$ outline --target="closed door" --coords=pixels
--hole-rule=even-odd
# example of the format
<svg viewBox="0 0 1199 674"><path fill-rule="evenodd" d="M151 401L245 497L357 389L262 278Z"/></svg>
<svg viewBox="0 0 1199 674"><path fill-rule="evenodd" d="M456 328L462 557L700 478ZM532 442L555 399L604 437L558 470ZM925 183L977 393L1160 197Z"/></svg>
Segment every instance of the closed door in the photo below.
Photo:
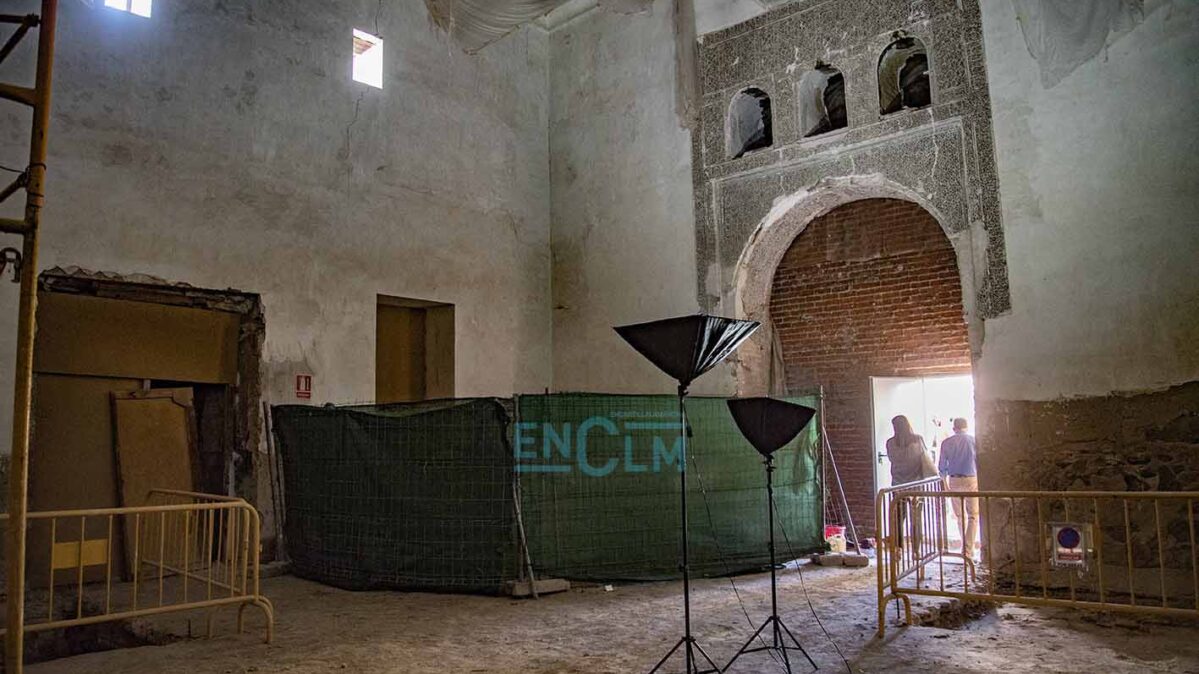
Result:
<svg viewBox="0 0 1199 674"><path fill-rule="evenodd" d="M379 304L377 308L376 361L376 401L380 403L417 401L426 399L426 310L422 308L408 307Z"/></svg>

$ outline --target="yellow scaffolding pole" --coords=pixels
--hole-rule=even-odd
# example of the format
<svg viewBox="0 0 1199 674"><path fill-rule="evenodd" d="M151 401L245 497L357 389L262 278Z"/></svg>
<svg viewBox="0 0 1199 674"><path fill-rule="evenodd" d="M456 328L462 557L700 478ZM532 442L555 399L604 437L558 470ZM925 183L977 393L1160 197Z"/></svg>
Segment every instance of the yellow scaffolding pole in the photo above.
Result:
<svg viewBox="0 0 1199 674"><path fill-rule="evenodd" d="M13 184L0 193L7 197L23 187L26 192L26 203L23 221L7 219L0 222L0 232L20 234L23 238L20 272L17 355L15 364L14 407L9 478L7 546L7 600L5 656L5 671L11 674L21 674L23 667L24 600L27 515L28 459L30 440L37 273L38 235L44 196L57 0L41 0L41 15L0 15L0 24L16 24L17 30L0 49L0 61L7 57L28 31L36 26L39 30L35 84L32 89L0 83L0 98L31 106L33 111L29 165Z"/></svg>

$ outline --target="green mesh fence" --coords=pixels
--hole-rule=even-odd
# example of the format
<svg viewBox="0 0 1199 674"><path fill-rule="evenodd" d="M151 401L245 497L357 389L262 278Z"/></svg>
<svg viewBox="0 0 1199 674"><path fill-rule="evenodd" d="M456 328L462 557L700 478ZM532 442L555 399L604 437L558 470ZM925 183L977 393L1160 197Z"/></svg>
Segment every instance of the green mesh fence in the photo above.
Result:
<svg viewBox="0 0 1199 674"><path fill-rule="evenodd" d="M484 399L401 405L344 407L279 406L272 409L282 463L286 504L285 537L295 574L347 589L398 588L474 592L494 591L516 574L516 557L509 416L500 401Z"/></svg>
<svg viewBox="0 0 1199 674"><path fill-rule="evenodd" d="M529 557L537 576L589 580L638 580L676 577L679 547L678 400L672 396L557 394L519 397L513 401L483 399L407 404L336 407L278 406L273 409L275 433L284 477L286 546L298 575L348 589L386 588L492 593L523 574L525 562L517 521L517 492ZM767 561L766 500L762 459L739 434L722 398L694 398L687 402L690 437L688 447L689 509L693 569L702 576L760 569ZM775 491L780 554L802 554L822 547L822 489L817 419L790 445L776 453ZM788 398L818 408L816 396Z"/></svg>
<svg viewBox="0 0 1199 674"><path fill-rule="evenodd" d="M525 526L531 558L538 574L590 580L634 580L667 578L678 576L679 538L679 417L676 397L664 396L574 395L521 396L515 446ZM693 571L700 575L716 575L758 569L768 562L765 475L761 457L739 433L722 398L692 398L686 404L690 435L687 452L690 548ZM822 505L817 427L815 421L790 445L776 452L775 497L780 552L786 556L788 540L796 555L821 548ZM797 397L789 400L819 408L816 397Z"/></svg>

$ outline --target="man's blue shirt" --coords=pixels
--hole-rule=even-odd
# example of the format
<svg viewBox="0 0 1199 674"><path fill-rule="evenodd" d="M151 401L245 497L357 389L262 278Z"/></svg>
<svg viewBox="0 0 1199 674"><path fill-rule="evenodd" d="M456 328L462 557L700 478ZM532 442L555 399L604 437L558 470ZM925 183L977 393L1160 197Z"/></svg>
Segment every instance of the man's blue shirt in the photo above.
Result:
<svg viewBox="0 0 1199 674"><path fill-rule="evenodd" d="M976 463L976 451L975 438L964 432L958 432L942 441L940 456L938 464L938 471L942 477L951 476L975 476L977 472Z"/></svg>

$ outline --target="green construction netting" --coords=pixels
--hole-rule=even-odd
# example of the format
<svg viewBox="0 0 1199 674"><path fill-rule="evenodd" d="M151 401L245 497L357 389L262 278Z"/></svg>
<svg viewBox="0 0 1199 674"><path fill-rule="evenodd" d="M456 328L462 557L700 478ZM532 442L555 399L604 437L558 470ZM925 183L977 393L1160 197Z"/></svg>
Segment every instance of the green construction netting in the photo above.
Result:
<svg viewBox="0 0 1199 674"><path fill-rule="evenodd" d="M679 428L677 398L665 396L568 395L520 396L516 444L524 526L534 569L540 575L592 580L636 580L670 578L678 575L680 513L678 455ZM738 432L723 399L692 397L686 403L690 436L687 449L690 550L693 571L699 575L717 575L759 569L768 562L765 475L761 457ZM790 445L776 452L775 497L779 552L782 559L821 548L823 493L819 460L817 422L813 422ZM817 397L789 397L794 402L819 408Z"/></svg>
<svg viewBox="0 0 1199 674"><path fill-rule="evenodd" d="M678 413L676 397L578 394L520 396L514 400L474 399L405 404L336 407L274 406L274 430L282 466L286 545L297 575L349 589L387 588L491 593L524 573L530 561L537 576L589 580L639 580L678 576L679 530ZM688 493L693 570L703 576L760 569L767 562L766 502L762 459L739 434L722 398L688 398ZM822 485L817 420L776 456L775 490L780 558L803 554L822 547ZM815 395L787 399L819 408ZM518 525L518 511L527 542L527 562Z"/></svg>
<svg viewBox="0 0 1199 674"><path fill-rule="evenodd" d="M402 405L342 407L280 406L273 408L274 425L282 462L286 513L284 534L295 574L347 589L398 588L474 592L494 591L517 573L512 479L513 459L508 440L510 421L501 401L482 399Z"/></svg>

